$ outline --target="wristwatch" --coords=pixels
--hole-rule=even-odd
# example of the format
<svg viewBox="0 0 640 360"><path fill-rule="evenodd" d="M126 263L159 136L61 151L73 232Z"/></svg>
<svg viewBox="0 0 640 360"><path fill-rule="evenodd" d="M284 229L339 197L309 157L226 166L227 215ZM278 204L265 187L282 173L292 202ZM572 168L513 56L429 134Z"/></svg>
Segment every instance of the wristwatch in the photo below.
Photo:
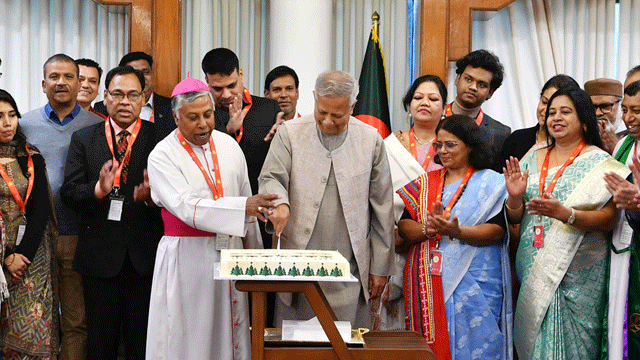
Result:
<svg viewBox="0 0 640 360"><path fill-rule="evenodd" d="M573 225L573 224L575 220L575 216L576 214L574 209L570 207L571 213L569 217L566 222L566 224Z"/></svg>

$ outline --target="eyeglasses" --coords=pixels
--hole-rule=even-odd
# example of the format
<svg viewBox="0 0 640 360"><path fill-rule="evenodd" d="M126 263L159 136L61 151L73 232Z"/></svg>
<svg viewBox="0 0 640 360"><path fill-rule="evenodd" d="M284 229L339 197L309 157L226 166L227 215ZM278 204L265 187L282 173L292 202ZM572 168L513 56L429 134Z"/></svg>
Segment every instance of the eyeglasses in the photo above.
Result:
<svg viewBox="0 0 640 360"><path fill-rule="evenodd" d="M125 96L131 101L135 101L134 102L139 100L142 94L138 92L131 92L126 94L119 92L112 92L107 89L106 91L115 101L119 102L123 100Z"/></svg>
<svg viewBox="0 0 640 360"><path fill-rule="evenodd" d="M608 103L594 104L595 110L600 109L600 110L603 114L610 113L612 110L614 105L618 103L620 101L619 100L613 103Z"/></svg>
<svg viewBox="0 0 640 360"><path fill-rule="evenodd" d="M459 146L459 142L449 141L445 141L447 142L436 142L431 145L436 152L443 148L443 146L446 151L452 151L458 144Z"/></svg>

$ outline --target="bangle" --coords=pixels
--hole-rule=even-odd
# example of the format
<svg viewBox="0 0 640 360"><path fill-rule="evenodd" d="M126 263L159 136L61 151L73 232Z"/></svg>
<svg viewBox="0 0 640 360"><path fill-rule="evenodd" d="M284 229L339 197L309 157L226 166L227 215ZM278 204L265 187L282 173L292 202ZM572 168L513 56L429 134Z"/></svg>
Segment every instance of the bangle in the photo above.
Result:
<svg viewBox="0 0 640 360"><path fill-rule="evenodd" d="M518 207L514 209L508 206L508 200L505 201L505 206L507 209L508 210L513 211L517 211L521 209L522 209L523 205L523 203L521 202L519 207Z"/></svg>
<svg viewBox="0 0 640 360"><path fill-rule="evenodd" d="M575 221L575 217L576 213L574 209L571 206L570 211L571 209L571 213L569 217L565 223L565 224L572 225L573 225L574 221Z"/></svg>
<svg viewBox="0 0 640 360"><path fill-rule="evenodd" d="M424 237L428 238L428 236L426 232L426 224L423 224L422 231L422 232L424 236Z"/></svg>
<svg viewBox="0 0 640 360"><path fill-rule="evenodd" d="M4 265L7 267L11 266L13 263L15 259L15 253L13 253L9 255L13 255L13 257L10 263Z"/></svg>

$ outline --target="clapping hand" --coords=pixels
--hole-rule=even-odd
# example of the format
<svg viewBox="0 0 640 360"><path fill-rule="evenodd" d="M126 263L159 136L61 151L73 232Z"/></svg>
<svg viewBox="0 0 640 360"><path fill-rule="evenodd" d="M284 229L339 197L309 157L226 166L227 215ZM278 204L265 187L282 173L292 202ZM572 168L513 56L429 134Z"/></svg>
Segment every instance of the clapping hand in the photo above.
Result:
<svg viewBox="0 0 640 360"><path fill-rule="evenodd" d="M510 197L519 198L521 199L526 189L528 180L529 170L526 170L523 175L521 172L519 162L517 158L511 157L506 162L506 167L503 167L503 171L505 178L506 187Z"/></svg>
<svg viewBox="0 0 640 360"><path fill-rule="evenodd" d="M242 97L240 93L234 100L234 101L229 107L229 121L227 124L227 133L232 135L241 129L245 117L248 111L243 108Z"/></svg>
<svg viewBox="0 0 640 360"><path fill-rule="evenodd" d="M453 217L449 214L444 214L444 206L441 201L437 201L433 206L427 220L427 233L432 232L448 236L451 238L458 238L461 232L457 215L453 215Z"/></svg>

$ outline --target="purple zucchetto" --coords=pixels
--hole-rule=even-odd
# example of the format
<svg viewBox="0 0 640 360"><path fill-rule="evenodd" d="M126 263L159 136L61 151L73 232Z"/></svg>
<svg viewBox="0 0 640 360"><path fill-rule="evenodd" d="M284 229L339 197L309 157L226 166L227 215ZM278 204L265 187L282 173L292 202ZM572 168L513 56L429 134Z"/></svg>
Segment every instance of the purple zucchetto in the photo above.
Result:
<svg viewBox="0 0 640 360"><path fill-rule="evenodd" d="M191 92L200 91L210 91L209 87L203 82L197 79L190 77L188 73L187 77L175 86L171 95L171 97Z"/></svg>

